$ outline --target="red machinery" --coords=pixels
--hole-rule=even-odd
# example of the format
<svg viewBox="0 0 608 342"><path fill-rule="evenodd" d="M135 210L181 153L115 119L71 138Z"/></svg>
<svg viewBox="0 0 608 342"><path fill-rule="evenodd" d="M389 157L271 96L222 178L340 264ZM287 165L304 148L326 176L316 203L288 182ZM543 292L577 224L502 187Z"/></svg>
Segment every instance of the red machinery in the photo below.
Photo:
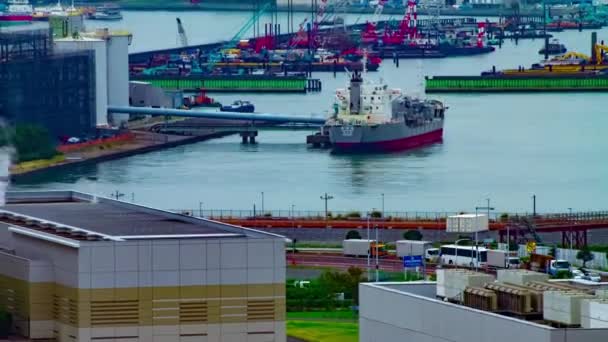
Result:
<svg viewBox="0 0 608 342"><path fill-rule="evenodd" d="M312 41L312 45L309 41L309 36L305 29L307 20L307 17L299 26L299 30L296 34L292 39L290 43L290 47L300 47L305 48L310 46L315 47L319 44L317 35L318 33L319 25L323 18L327 4L328 0L321 0L314 19L310 33L310 38Z"/></svg>
<svg viewBox="0 0 608 342"><path fill-rule="evenodd" d="M385 45L402 45L406 39L411 40L418 38L417 19L417 5L416 0L408 0L407 4L406 11L402 20L399 25L398 30L392 30L386 29L382 38Z"/></svg>
<svg viewBox="0 0 608 342"><path fill-rule="evenodd" d="M382 13L385 4L387 0L379 0L378 4L375 10L371 21L366 22L365 30L361 34L361 42L364 44L374 44L378 42L377 26L379 17Z"/></svg>
<svg viewBox="0 0 608 342"><path fill-rule="evenodd" d="M477 40L476 44L478 48L484 48L486 28L486 23L481 22L479 23L478 24Z"/></svg>

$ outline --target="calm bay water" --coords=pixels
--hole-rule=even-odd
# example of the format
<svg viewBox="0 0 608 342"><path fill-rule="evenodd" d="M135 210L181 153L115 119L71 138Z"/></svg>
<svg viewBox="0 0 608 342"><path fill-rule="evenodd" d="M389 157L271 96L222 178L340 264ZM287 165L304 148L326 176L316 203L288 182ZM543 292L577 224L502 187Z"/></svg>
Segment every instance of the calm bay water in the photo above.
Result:
<svg viewBox="0 0 608 342"><path fill-rule="evenodd" d="M201 201L205 208L250 209L254 203L261 205L261 191L265 194L265 208L288 210L292 204L298 209L322 209L323 201L318 197L326 192L335 197L329 202L332 209L364 209L381 206L381 193L385 194L386 210L448 211L471 210L489 197L498 211L531 211L531 194L537 194L538 211L605 209L608 196L608 140L605 133L608 122L605 106L608 94L523 94L435 95L449 106L443 143L409 152L381 155L334 155L326 151L307 148L304 143L307 132L261 132L257 146L243 146L236 136L166 150L35 177L11 186L15 189L74 189L106 195L118 190L130 196L134 193L135 201L163 208L198 208ZM248 13L220 13L124 12L125 20L110 25L131 30L134 34L132 50L139 51L177 46L175 17L180 16L185 23L191 43L211 42L232 35L247 19ZM392 86L412 92L420 92L423 75L441 75L476 74L495 65L499 68L526 66L539 60L538 50L542 44L541 40L507 43L495 53L482 56L429 60L402 60L399 69L387 62L372 77L382 77ZM325 90L319 94L295 95L215 95L222 102L239 98L253 101L259 111L300 115L320 115L331 106L333 89L346 85L345 75L319 74ZM573 31L556 34L569 49L588 53L590 33ZM608 37L608 30L599 30L599 38ZM90 27L108 24L89 22ZM348 22L357 21L357 16L350 16Z"/></svg>

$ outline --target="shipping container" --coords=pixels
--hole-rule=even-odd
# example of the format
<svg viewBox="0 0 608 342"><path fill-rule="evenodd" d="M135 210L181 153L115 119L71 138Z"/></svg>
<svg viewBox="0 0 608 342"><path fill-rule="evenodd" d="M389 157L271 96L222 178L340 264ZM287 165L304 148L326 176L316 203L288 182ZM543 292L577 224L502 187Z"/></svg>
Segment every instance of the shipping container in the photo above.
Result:
<svg viewBox="0 0 608 342"><path fill-rule="evenodd" d="M413 256L419 255L424 257L426 250L433 247L432 242L427 241L405 240L397 240L396 243L396 252L398 257L408 256L412 255Z"/></svg>
<svg viewBox="0 0 608 342"><path fill-rule="evenodd" d="M488 216L483 214L461 214L461 215L448 216L446 223L446 231L454 233L473 233L477 232L486 231L489 229L489 225Z"/></svg>

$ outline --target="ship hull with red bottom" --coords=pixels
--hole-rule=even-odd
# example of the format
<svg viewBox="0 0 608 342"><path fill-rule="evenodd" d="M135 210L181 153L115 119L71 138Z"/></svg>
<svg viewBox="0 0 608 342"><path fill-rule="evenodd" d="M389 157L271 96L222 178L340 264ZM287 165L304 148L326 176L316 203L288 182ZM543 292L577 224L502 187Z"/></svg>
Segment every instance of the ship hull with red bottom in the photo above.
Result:
<svg viewBox="0 0 608 342"><path fill-rule="evenodd" d="M330 142L335 152L344 153L373 152L377 153L403 151L441 142L443 137L443 120L438 120L423 126L415 127L408 127L403 123L397 124L393 123L374 126L335 126L329 127Z"/></svg>

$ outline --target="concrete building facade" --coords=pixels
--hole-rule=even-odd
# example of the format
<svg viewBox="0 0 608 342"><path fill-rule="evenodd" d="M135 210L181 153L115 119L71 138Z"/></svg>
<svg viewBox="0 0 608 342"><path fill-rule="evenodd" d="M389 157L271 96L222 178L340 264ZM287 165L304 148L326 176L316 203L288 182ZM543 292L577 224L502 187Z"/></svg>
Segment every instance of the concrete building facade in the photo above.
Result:
<svg viewBox="0 0 608 342"><path fill-rule="evenodd" d="M172 213L133 204L68 191L50 192L8 193L7 204L0 209L0 308L12 313L14 333L31 339L53 338L59 341L87 341L106 340L126 342L137 341L285 341L285 256L284 237Z"/></svg>
<svg viewBox="0 0 608 342"><path fill-rule="evenodd" d="M442 301L435 298L436 290L436 282L418 282L414 283L369 283L360 285L360 323L359 342L403 341L430 342L511 342L515 341L558 342L578 341L591 342L604 342L608 340L608 329L553 328L549 326L496 314Z"/></svg>

